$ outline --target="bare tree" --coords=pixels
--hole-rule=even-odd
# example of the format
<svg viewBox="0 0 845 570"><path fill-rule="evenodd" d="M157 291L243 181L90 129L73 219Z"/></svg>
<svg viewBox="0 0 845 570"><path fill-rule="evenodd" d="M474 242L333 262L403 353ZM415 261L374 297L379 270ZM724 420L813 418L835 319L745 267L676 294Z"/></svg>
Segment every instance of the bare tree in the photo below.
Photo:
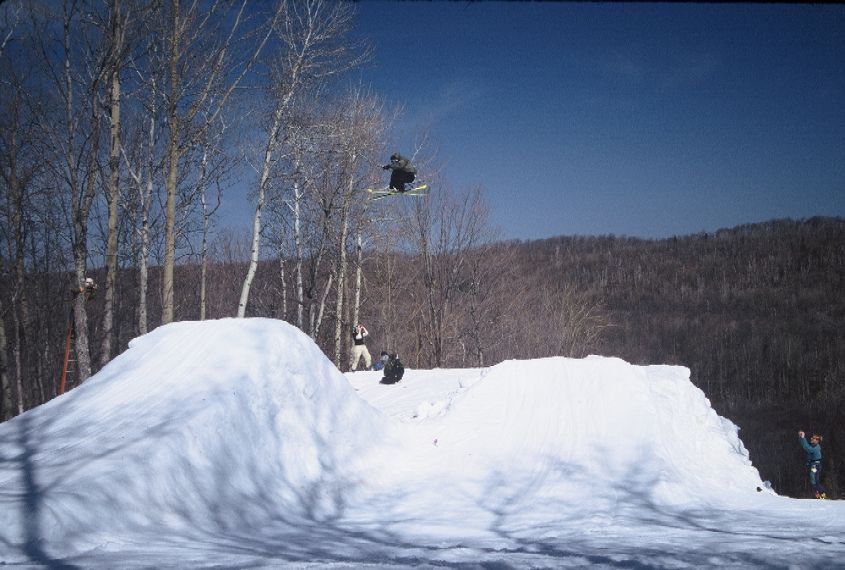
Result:
<svg viewBox="0 0 845 570"><path fill-rule="evenodd" d="M16 169L10 166L16 163L15 156L16 150L8 147L11 141L16 148L17 137L15 133L17 121L14 109L15 103L19 98L13 73L5 58L7 44L11 39L22 15L22 8L18 2L14 6L1 11L2 17L0 24L0 59L6 80L0 83L6 108L3 118L9 117L12 128L8 128L4 119L1 139L3 147L0 151L1 156L8 159L8 163L2 164L4 202L9 203L12 183L9 178ZM9 377L8 347L6 335L6 318L8 311L2 296L0 296L0 422L14 416L14 405L12 387ZM6 261L2 253L0 253L0 270L5 273ZM7 95L10 88L16 94L13 98Z"/></svg>
<svg viewBox="0 0 845 570"><path fill-rule="evenodd" d="M103 332L100 359L101 366L105 366L112 357L115 289L118 264L118 235L119 187L121 137L121 81L125 60L125 41L128 15L122 8L121 0L111 0L108 4L108 18L106 35L108 44L108 52L106 64L109 95L109 118L110 122L109 141L109 178L105 193L108 209L106 260L106 275L104 291Z"/></svg>
<svg viewBox="0 0 845 570"><path fill-rule="evenodd" d="M10 316L14 325L14 354L16 383L18 387L18 408L21 413L24 408L22 386L22 368L21 361L27 348L29 313L28 293L25 284L26 279L25 252L27 238L25 224L32 182L38 167L33 155L33 120L26 101L24 80L12 66L3 65L7 73L1 87L6 103L0 127L0 179L3 183L4 199L3 210L7 231L4 231L11 261L13 275L10 290Z"/></svg>
<svg viewBox="0 0 845 570"><path fill-rule="evenodd" d="M2 18L2 22L0 22L0 59L5 55L7 45L14 35L15 31L24 15L23 11L22 2L18 1L7 2L7 8L0 12L0 18Z"/></svg>
<svg viewBox="0 0 845 570"><path fill-rule="evenodd" d="M0 401L2 401L2 407L0 407L0 422L15 416L14 396L13 398L12 387L8 373L8 346L6 336L6 311L1 297L0 300Z"/></svg>
<svg viewBox="0 0 845 570"><path fill-rule="evenodd" d="M208 156L209 150L208 146L204 146L201 164L200 183L200 191L202 211L202 236L200 257L201 272L200 283L200 320L206 320L207 304L207 288L209 253L209 242L210 220L221 204L221 196L219 190L216 194L215 201L213 205L209 203L209 198L206 191L208 174Z"/></svg>
<svg viewBox="0 0 845 570"><path fill-rule="evenodd" d="M320 308L318 298L325 299L328 293L319 294L321 271L330 240L329 224L325 220L331 217L330 201L320 190L331 160L327 159L326 126L319 115L324 111L297 104L293 109L291 117L286 120L284 146L280 149L281 161L288 165L279 169L278 175L277 192L271 193L269 202L270 226L282 257L287 253L286 243L291 245L290 254L294 261L293 277L296 306L295 324L314 338L318 332ZM330 276L322 285L329 289L334 279Z"/></svg>
<svg viewBox="0 0 845 570"><path fill-rule="evenodd" d="M164 252L162 276L162 323L170 323L174 317L174 267L176 255L176 232L177 198L180 160L193 141L214 123L226 107L233 92L253 66L268 40L275 21L275 14L266 32L259 36L253 49L244 58L239 57L234 44L243 37L246 0L233 7L230 2L214 1L208 6L193 1L184 9L181 0L170 0L167 6L169 10L168 51L166 97L166 126L168 130Z"/></svg>
<svg viewBox="0 0 845 570"><path fill-rule="evenodd" d="M158 167L155 160L156 130L157 120L155 91L153 88L149 114L146 118L148 125L146 132L138 138L147 141L137 143L136 147L138 156L137 160L130 159L124 149L122 153L127 170L132 180L134 192L128 203L133 205L134 214L131 218L134 224L134 255L137 265L138 279L137 327L140 334L146 334L148 330L148 308L147 297L149 276L150 222L155 173Z"/></svg>
<svg viewBox="0 0 845 570"><path fill-rule="evenodd" d="M255 215L253 221L253 234L249 266L243 285L237 311L237 317L244 317L251 287L258 265L259 250L262 225L262 215L270 177L270 170L276 148L284 114L284 108L277 108L274 112L262 163L261 171L259 176Z"/></svg>
<svg viewBox="0 0 845 570"><path fill-rule="evenodd" d="M335 122L334 139L337 145L335 152L341 178L339 186L342 190L342 196L339 202L340 225L336 271L338 278L335 312L335 365L340 366L344 345L349 336L343 333L357 318L360 305L360 294L362 282L360 269L363 257L360 230L366 219L367 199L364 188L370 175L375 154L381 150L386 130L385 115L382 101L358 88L340 103L341 112ZM355 246L357 254L357 263L352 322L344 322L344 298L347 285L347 250L353 226L358 227Z"/></svg>
<svg viewBox="0 0 845 570"><path fill-rule="evenodd" d="M166 131L163 127L166 120L166 95L161 87L167 83L164 73L167 68L165 61L166 48L160 35L162 14L161 6L154 3L141 8L134 20L137 36L134 40L135 48L128 55L127 69L134 89L129 95L129 103L123 124L126 132L121 141L124 167L130 178L130 191L124 197L127 220L132 232L132 256L137 270L137 290L136 321L139 334L146 334L149 329L149 267L153 236L161 234L154 231L161 223L161 213L157 208L160 191L164 186L164 175L167 165L167 155L160 151Z"/></svg>
<svg viewBox="0 0 845 570"><path fill-rule="evenodd" d="M316 88L324 81L359 64L368 56L367 51L357 44L344 39L351 27L353 11L349 4L329 2L322 0L304 0L299 2L284 2L276 29L277 35L281 42L283 53L278 55L272 88L274 104L266 143L264 147L257 185L256 209L253 224L253 241L250 263L244 282L238 306L238 317L244 317L250 291L258 263L262 226L262 214L271 177L271 167L279 145L284 136L282 130L296 97L306 90Z"/></svg>
<svg viewBox="0 0 845 570"><path fill-rule="evenodd" d="M514 247L492 245L478 248L471 253L468 263L468 279L462 291L462 302L463 312L459 328L458 341L462 347L461 364L483 367L488 363L488 353L499 345L504 335L496 331L512 325L512 320L508 317L519 310L514 294L514 271L516 252Z"/></svg>
<svg viewBox="0 0 845 570"><path fill-rule="evenodd" d="M473 249L487 243L490 238L486 206L478 187L455 197L442 187L440 192L432 193L430 200L416 200L404 218L408 230L407 239L421 259L420 276L425 289L425 308L422 314L425 339L420 339L430 349L430 366L443 366L448 331L454 328L452 312L458 291L470 280L468 264L469 256Z"/></svg>
<svg viewBox="0 0 845 570"><path fill-rule="evenodd" d="M45 12L44 22L33 18L32 34L41 57L45 77L51 81L61 105L41 105L37 107L42 113L40 120L45 133L45 139L53 143L45 147L45 152L49 157L45 164L63 184L68 196L74 275L72 290L76 292L73 307L73 328L75 335L75 348L79 382L86 380L92 371L88 332L88 318L86 306L86 295L80 294L86 287L90 214L100 180L100 160L102 93L107 73L108 51L103 39L83 16L84 4L68 1L62 3L61 12L57 16L61 21L61 37L54 38L51 12ZM52 52L53 39L62 47L58 55Z"/></svg>

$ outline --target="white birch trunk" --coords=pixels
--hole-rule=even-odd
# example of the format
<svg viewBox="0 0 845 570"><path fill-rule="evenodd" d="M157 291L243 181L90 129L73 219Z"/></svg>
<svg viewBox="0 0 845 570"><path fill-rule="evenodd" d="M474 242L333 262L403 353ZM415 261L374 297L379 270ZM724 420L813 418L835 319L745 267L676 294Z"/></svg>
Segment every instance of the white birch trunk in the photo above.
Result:
<svg viewBox="0 0 845 570"><path fill-rule="evenodd" d="M284 106L279 106L273 114L273 121L266 147L260 175L256 208L253 224L253 231L250 261L246 277L243 284L236 317L241 318L245 317L246 308L252 283L257 269L260 246L261 218L270 176L272 158L276 147L278 134L281 128Z"/></svg>
<svg viewBox="0 0 845 570"><path fill-rule="evenodd" d="M121 85L120 74L121 70L120 53L123 47L123 38L120 0L113 0L111 11L111 43L112 57L110 73L110 153L109 167L110 173L107 191L108 215L108 228L106 254L106 277L105 284L100 363L103 367L111 360L112 352L116 277L118 268L117 258L118 242L118 217L121 129Z"/></svg>
<svg viewBox="0 0 845 570"><path fill-rule="evenodd" d="M301 202L303 197L303 193L298 184L294 184L294 233L296 254L296 267L295 271L296 275L297 315L297 326L300 330L304 330L303 314L305 301L304 297L303 274L303 248L301 230Z"/></svg>
<svg viewBox="0 0 845 570"><path fill-rule="evenodd" d="M200 308L200 313L199 320L206 320L206 310L208 251L208 245L209 223L210 215L208 207L205 186L205 180L207 171L208 155L208 148L206 144L203 149L203 154L200 180L202 184L200 191L203 218L202 231L201 256Z"/></svg>
<svg viewBox="0 0 845 570"><path fill-rule="evenodd" d="M316 340L319 334L320 328L323 318L328 296L331 290L334 278L334 273L330 273L319 305L319 309L316 316L316 322L312 317L312 339Z"/></svg>
<svg viewBox="0 0 845 570"><path fill-rule="evenodd" d="M287 290L286 275L285 262L283 252L280 248L279 257L279 264L280 278L282 293L282 302L281 313L283 317L283 320L286 320L288 307L287 302Z"/></svg>

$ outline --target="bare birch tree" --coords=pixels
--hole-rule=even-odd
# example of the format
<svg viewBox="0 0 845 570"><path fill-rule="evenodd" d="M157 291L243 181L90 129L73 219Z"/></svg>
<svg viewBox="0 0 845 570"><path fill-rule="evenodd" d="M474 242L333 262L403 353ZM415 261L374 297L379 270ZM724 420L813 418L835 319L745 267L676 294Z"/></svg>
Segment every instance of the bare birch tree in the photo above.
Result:
<svg viewBox="0 0 845 570"><path fill-rule="evenodd" d="M100 359L101 366L105 366L110 360L112 356L115 290L118 265L118 238L119 188L121 137L121 82L125 59L125 43L128 15L122 8L121 0L112 0L108 5L108 18L106 35L108 45L107 66L109 98L109 177L105 192L108 209L106 260L106 277L104 285L104 303L102 327L102 341Z"/></svg>
<svg viewBox="0 0 845 570"><path fill-rule="evenodd" d="M207 184L208 160L209 148L204 146L201 164L200 185L200 190L202 213L202 234L200 256L201 273L200 280L200 313L199 320L205 320L207 308L207 287L209 252L209 241L210 221L212 217L221 204L220 193L217 193L215 203L212 205L209 201L209 197L207 193Z"/></svg>
<svg viewBox="0 0 845 570"><path fill-rule="evenodd" d="M0 409L0 422L9 419L15 415L14 398L8 372L9 368L8 357L8 345L6 335L6 311L1 297L0 300L0 402L2 402Z"/></svg>
<svg viewBox="0 0 845 570"><path fill-rule="evenodd" d="M22 360L27 349L29 313L28 293L25 284L26 277L25 256L26 239L25 220L29 194L37 166L33 156L33 129L31 113L27 111L24 80L18 74L18 70L4 63L6 76L1 85L5 103L3 117L0 123L0 179L3 185L3 197L2 210L5 224L3 232L8 249L12 272L11 285L8 289L10 317L13 325L14 374L18 388L18 412L24 411L23 395L20 389L22 385Z"/></svg>
<svg viewBox="0 0 845 570"><path fill-rule="evenodd" d="M85 4L68 0L62 4L57 14L47 9L40 21L33 12L32 34L41 58L44 76L51 82L61 105L40 105L43 114L40 120L45 131L45 139L52 143L44 148L48 158L45 162L68 193L70 232L74 271L73 325L78 376L78 383L87 380L92 371L86 303L86 295L79 293L85 290L88 259L88 240L91 209L100 183L100 156L102 109L102 93L105 83L108 59L106 45L84 16ZM53 18L61 20L61 35L55 38ZM54 43L62 46L58 54L53 51Z"/></svg>
<svg viewBox="0 0 845 570"><path fill-rule="evenodd" d="M14 163L14 151L8 148L10 143L17 145L15 112L7 113L11 110L9 103L18 95L11 95L19 90L15 87L17 82L13 80L11 69L7 69L9 61L5 59L7 45L12 38L15 30L22 15L22 7L17 3L1 12L3 21L0 23L0 60L2 64L3 74L8 79L0 84L3 100L6 104L3 110L2 148L0 152L2 156L8 158L9 165L2 163L2 171L4 186L3 193L7 195L11 194L11 182L8 178L7 171L10 175L13 169L8 167ZM9 378L8 344L6 340L6 317L8 310L4 299L0 296L0 423L14 416L14 406L12 390L12 384ZM5 273L7 264L5 257L0 253L0 267ZM7 125L13 126L8 130ZM3 221L8 224L8 219Z"/></svg>
<svg viewBox="0 0 845 570"><path fill-rule="evenodd" d="M335 365L340 366L343 349L348 338L344 333L356 320L360 305L360 294L362 282L360 269L363 257L360 230L366 219L367 199L365 188L371 175L373 161L382 148L386 129L386 118L382 101L358 88L340 102L340 112L335 122L333 138L336 142L336 163L340 168L342 196L339 201L340 229L337 240L339 253L336 264L337 286L335 313ZM359 229L356 238L356 280L353 296L354 302L352 308L353 322L344 321L344 307L348 271L347 252L353 226Z"/></svg>
<svg viewBox="0 0 845 570"><path fill-rule="evenodd" d="M318 116L322 111L315 109L305 112L303 106L297 106L293 115L286 121L284 146L280 151L282 159L287 165L280 174L277 192L272 193L269 211L272 215L270 224L282 259L287 253L286 243L292 244L290 254L293 258L294 297L296 306L294 320L297 327L315 338L318 328L320 311L317 305L317 290L322 263L329 243L329 235L327 231L325 202L318 190L331 160L326 160L325 125L319 122ZM326 283L329 287L334 279L329 279Z"/></svg>
<svg viewBox="0 0 845 570"><path fill-rule="evenodd" d="M233 6L230 2L214 1L208 6L194 0L183 7L182 0L171 0L166 4L169 10L168 51L166 97L166 127L168 131L165 216L164 259L162 274L162 323L170 323L174 317L174 269L176 254L177 199L180 161L185 151L191 147L197 136L214 124L227 105L233 92L252 68L268 40L279 11L275 11L265 33L259 35L254 47L244 58L240 57L234 45L244 37L246 0L242 0Z"/></svg>
<svg viewBox="0 0 845 570"><path fill-rule="evenodd" d="M316 88L320 83L361 63L369 54L363 46L344 39L351 27L354 12L350 4L331 2L323 0L303 0L298 2L282 2L283 9L276 30L284 52L275 59L277 63L271 88L274 104L258 176L255 214L253 224L253 239L249 266L243 285L237 313L239 317L245 316L251 286L258 266L262 227L262 214L271 178L271 168L280 143L284 136L282 132L296 97L306 90Z"/></svg>
<svg viewBox="0 0 845 570"><path fill-rule="evenodd" d="M148 307L147 298L149 275L150 221L155 173L158 169L155 156L157 115L155 90L153 89L149 115L144 119L147 124L146 132L142 132L136 147L137 151L137 160L131 159L125 150L122 152L128 173L132 181L133 198L128 201L134 213L132 217L134 230L133 234L134 254L138 275L137 328L141 335L148 333Z"/></svg>

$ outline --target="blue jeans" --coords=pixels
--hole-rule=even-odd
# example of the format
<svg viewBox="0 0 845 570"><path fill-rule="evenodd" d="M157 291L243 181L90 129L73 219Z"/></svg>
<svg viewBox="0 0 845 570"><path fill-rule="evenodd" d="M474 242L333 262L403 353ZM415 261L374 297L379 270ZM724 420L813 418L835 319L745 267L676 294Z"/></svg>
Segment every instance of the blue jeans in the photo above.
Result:
<svg viewBox="0 0 845 570"><path fill-rule="evenodd" d="M813 462L808 464L808 471L810 479L810 483L812 488L815 493L825 493L825 490L821 483L822 466L820 462Z"/></svg>

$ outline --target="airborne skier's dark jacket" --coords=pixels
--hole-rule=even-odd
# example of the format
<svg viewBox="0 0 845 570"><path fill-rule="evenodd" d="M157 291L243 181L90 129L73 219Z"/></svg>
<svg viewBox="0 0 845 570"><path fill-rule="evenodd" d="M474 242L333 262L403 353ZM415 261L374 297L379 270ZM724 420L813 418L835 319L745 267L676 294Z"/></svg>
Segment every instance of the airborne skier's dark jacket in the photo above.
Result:
<svg viewBox="0 0 845 570"><path fill-rule="evenodd" d="M397 153L391 156L390 163L384 167L395 171L400 171L413 174L416 174L416 168L411 164L409 159Z"/></svg>
<svg viewBox="0 0 845 570"><path fill-rule="evenodd" d="M405 185L409 184L415 180L416 168L410 164L410 160L395 152L390 158L390 163L382 168L392 170L391 176L389 184L389 188L401 192L405 190Z"/></svg>

